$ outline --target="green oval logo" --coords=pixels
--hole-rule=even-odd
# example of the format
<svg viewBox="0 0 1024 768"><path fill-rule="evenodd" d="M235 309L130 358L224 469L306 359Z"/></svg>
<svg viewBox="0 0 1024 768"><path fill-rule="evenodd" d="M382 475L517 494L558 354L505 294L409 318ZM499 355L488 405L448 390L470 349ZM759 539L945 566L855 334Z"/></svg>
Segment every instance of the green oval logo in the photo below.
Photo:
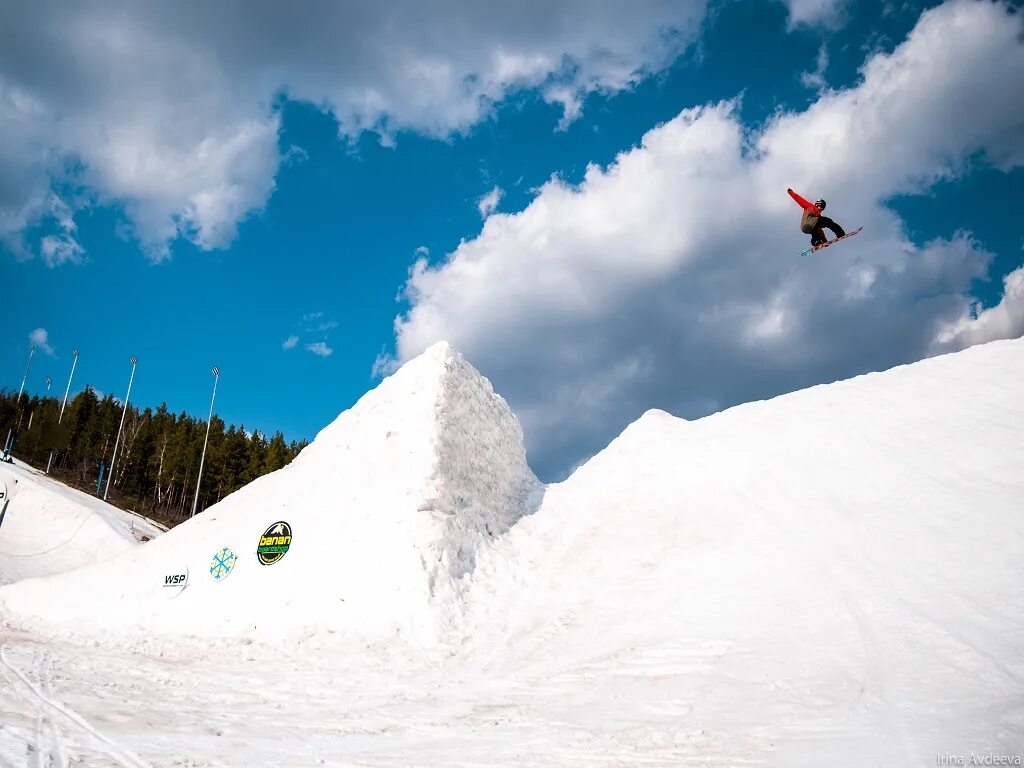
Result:
<svg viewBox="0 0 1024 768"><path fill-rule="evenodd" d="M262 565L271 565L279 561L289 550L292 540L292 531L288 522L280 521L271 525L263 534L257 549L257 556Z"/></svg>

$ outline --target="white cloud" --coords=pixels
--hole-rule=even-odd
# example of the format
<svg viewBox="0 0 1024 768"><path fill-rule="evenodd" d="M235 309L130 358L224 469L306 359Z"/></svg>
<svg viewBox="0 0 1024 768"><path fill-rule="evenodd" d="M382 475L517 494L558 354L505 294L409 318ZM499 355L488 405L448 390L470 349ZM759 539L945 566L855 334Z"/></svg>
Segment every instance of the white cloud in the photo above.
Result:
<svg viewBox="0 0 1024 768"><path fill-rule="evenodd" d="M40 241L40 252L46 265L52 268L64 263L81 263L84 250L76 238L77 228L72 209L60 196L51 193L49 197L49 213L54 223L61 231L57 234L51 234L43 236Z"/></svg>
<svg viewBox="0 0 1024 768"><path fill-rule="evenodd" d="M55 355L55 351L53 347L48 344L48 331L43 328L37 328L30 332L29 337L30 342L36 346L39 351L51 357Z"/></svg>
<svg viewBox="0 0 1024 768"><path fill-rule="evenodd" d="M810 26L822 26L834 29L843 26L847 20L845 10L848 0L784 0L789 12L789 23L791 27L803 25Z"/></svg>
<svg viewBox="0 0 1024 768"><path fill-rule="evenodd" d="M1016 338L1024 335L1024 266L1006 275L1003 282L1004 291L1001 301L995 306L982 310L974 316L961 317L941 329L936 338L936 347L938 351L958 350L977 344L1002 339Z"/></svg>
<svg viewBox="0 0 1024 768"><path fill-rule="evenodd" d="M302 328L308 332L318 333L336 328L339 324L337 321L327 318L324 312L314 312L303 315L301 322Z"/></svg>
<svg viewBox="0 0 1024 768"><path fill-rule="evenodd" d="M554 84L544 89L544 98L547 103L560 105L563 113L557 127L561 131L567 130L570 125L582 115L582 94L575 88L561 84Z"/></svg>
<svg viewBox="0 0 1024 768"><path fill-rule="evenodd" d="M863 67L863 81L853 89L826 93L804 113L780 115L755 135L745 131L729 102L687 111L645 135L641 146L620 155L610 168L590 167L579 187L551 179L523 212L489 216L478 238L464 242L440 265L418 261L405 288L412 308L395 322L397 358L405 361L439 338L453 342L491 379L523 420L533 462L544 474L569 466L652 406L693 417L736 403L903 362L929 354L937 333L969 312L971 281L984 276L991 257L965 234L916 247L905 239L901 221L883 202L896 193L927 189L934 180L954 175L965 156L979 152L1004 169L1024 161L1024 100L1006 98L1024 78L1020 17L998 4L953 2L924 14L909 37L891 55L876 55ZM799 210L784 192L789 185L810 197L826 196L832 216L847 227L865 225L858 237L812 258L797 258L808 239L798 230Z"/></svg>
<svg viewBox="0 0 1024 768"><path fill-rule="evenodd" d="M40 242L40 251L43 259L47 266L54 267L64 263L80 263L84 251L81 245L71 237L62 234L60 235L48 235L43 237Z"/></svg>
<svg viewBox="0 0 1024 768"><path fill-rule="evenodd" d="M349 137L369 129L390 140L402 129L438 137L465 131L486 117L509 92L538 87L548 99L564 105L566 120L576 117L587 93L619 91L666 67L699 32L706 0L645 0L639 3L585 0L491 4L444 0L427 4L327 3L313 14L270 0L233 4L138 2L127 4L105 0L55 8L50 3L21 0L0 5L0 205L0 236L22 257L32 250L24 241L25 230L48 214L47 201L53 183L84 184L98 201L122 203L137 236L154 260L168 256L168 244L181 235L206 250L230 244L240 221L265 205L282 159L278 146L279 114L272 105L280 94L326 107L338 118L341 132ZM75 248L50 242L51 258L68 257ZM302 161L301 153L289 150L284 161Z"/></svg>
<svg viewBox="0 0 1024 768"><path fill-rule="evenodd" d="M306 350L320 357L325 357L330 356L333 352L333 350L326 342L322 341L320 342L310 343L305 346Z"/></svg>
<svg viewBox="0 0 1024 768"><path fill-rule="evenodd" d="M803 72L801 76L801 82L805 87L820 90L826 87L827 83L825 79L824 74L829 64L829 57L827 45L824 41L820 46L817 54L815 70L812 72Z"/></svg>
<svg viewBox="0 0 1024 768"><path fill-rule="evenodd" d="M500 187L495 186L477 201L478 210L482 218L486 218L494 213L503 196L503 191Z"/></svg>
<svg viewBox="0 0 1024 768"><path fill-rule="evenodd" d="M299 342L299 337L295 335L291 335L283 342L281 346L283 350L290 350L296 347Z"/></svg>

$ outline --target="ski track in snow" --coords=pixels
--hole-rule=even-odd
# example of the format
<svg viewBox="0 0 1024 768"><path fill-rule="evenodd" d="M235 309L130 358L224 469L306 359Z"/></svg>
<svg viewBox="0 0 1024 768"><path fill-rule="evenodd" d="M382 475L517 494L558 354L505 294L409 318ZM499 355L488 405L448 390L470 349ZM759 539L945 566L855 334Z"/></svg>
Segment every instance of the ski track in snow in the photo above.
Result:
<svg viewBox="0 0 1024 768"><path fill-rule="evenodd" d="M26 745L27 752L34 753L38 765L63 767L67 764L64 757L64 740L61 736L59 728L51 714L56 713L64 724L68 724L101 752L103 756L123 768L152 768L147 763L117 741L101 733L83 717L59 701L52 691L52 657L49 651L36 652L30 651L29 663L33 666L36 683L20 667L11 661L8 644L2 644L0 648L0 660L5 670L5 677L16 695L37 710L34 740ZM43 737L44 723L49 731L50 750L45 747Z"/></svg>
<svg viewBox="0 0 1024 768"><path fill-rule="evenodd" d="M374 655L318 656L310 663L299 655L275 656L270 649L226 648L200 659L189 642L180 644L181 658L133 657L121 651L53 644L47 647L48 663L32 638L4 637L4 665L9 683L17 679L23 717L38 716L39 710L72 711L39 691L21 668L49 663L62 680L63 699L76 701L75 714L90 707L104 724L103 734L117 733L117 739L88 739L100 730L82 717L60 723L65 727L87 723L65 735L65 752L84 765L221 766L231 765L442 766L524 765L528 766L751 765L765 734L710 731L688 722L695 703L671 681L683 673L714 673L715 666L730 649L721 645L636 648L624 659L606 658L552 676L508 669L445 666L442 659L388 658ZM0 731L0 756L16 753L6 729ZM241 676L238 655L253 672ZM36 749L55 752L40 736ZM603 677L597 697L589 683ZM1 693L10 707L10 687Z"/></svg>

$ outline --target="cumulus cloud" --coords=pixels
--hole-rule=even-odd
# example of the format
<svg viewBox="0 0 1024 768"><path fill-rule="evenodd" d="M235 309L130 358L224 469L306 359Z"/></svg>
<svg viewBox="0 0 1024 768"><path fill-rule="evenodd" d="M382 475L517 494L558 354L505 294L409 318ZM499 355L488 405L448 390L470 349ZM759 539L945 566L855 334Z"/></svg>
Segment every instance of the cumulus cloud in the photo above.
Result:
<svg viewBox="0 0 1024 768"><path fill-rule="evenodd" d="M503 191L500 187L495 186L477 201L478 210L482 218L486 218L495 212L499 203L503 196Z"/></svg>
<svg viewBox="0 0 1024 768"><path fill-rule="evenodd" d="M290 350L296 347L299 342L299 337L295 335L291 335L283 342L281 346L283 350Z"/></svg>
<svg viewBox="0 0 1024 768"><path fill-rule="evenodd" d="M1004 292L1001 300L997 305L958 319L941 330L936 339L936 351L950 351L962 349L977 344L1002 339L1016 338L1024 335L1024 266L1006 275L1003 282Z"/></svg>
<svg viewBox="0 0 1024 768"><path fill-rule="evenodd" d="M48 331L44 328L37 328L30 332L29 337L30 342L35 345L38 350L51 357L55 355L55 351L53 347L48 344Z"/></svg>
<svg viewBox="0 0 1024 768"><path fill-rule="evenodd" d="M324 341L312 343L305 345L306 350L317 356L324 357L330 356L333 352L333 349Z"/></svg>
<svg viewBox="0 0 1024 768"><path fill-rule="evenodd" d="M875 55L863 66L861 83L848 90L824 93L806 112L781 114L755 134L744 129L731 102L691 109L651 131L607 168L590 167L578 187L551 179L524 211L489 216L478 238L464 242L440 265L417 261L405 288L411 309L396 320L396 362L406 360L441 338L461 349L510 401L524 423L533 463L543 474L556 475L612 438L624 425L652 406L691 418L737 403L904 362L926 356L945 327L969 313L971 281L984 276L991 257L966 234L917 246L906 240L902 223L883 203L896 193L926 190L935 180L955 175L964 157L980 152L1000 169L1019 165L1024 151L1024 100L1006 98L1024 78L1020 17L999 4L952 2L924 14L908 38L890 54ZM858 237L810 259L797 258L807 239L798 229L799 210L784 192L790 186L810 197L827 197L833 218L846 226L865 225Z"/></svg>
<svg viewBox="0 0 1024 768"><path fill-rule="evenodd" d="M627 5L611 0L570 0L492 4L445 0L429 3L327 3L301 10L272 0L166 3L148 0L126 4L109 0L69 5L46 0L18 0L0 5L0 236L19 255L29 253L23 233L47 214L47 200L54 183L86 187L97 201L122 205L137 236L155 260L169 255L169 243L181 236L208 250L229 244L243 218L263 208L282 159L278 146L280 118L274 104L281 94L330 109L347 137L374 130L389 142L402 129L440 137L467 130L489 114L509 92L538 87L548 100L563 105L566 121L577 116L587 93L620 91L668 65L699 32L706 0L645 0ZM66 239L46 246L52 260L69 259L76 251ZM301 153L288 150L283 161L301 160Z"/></svg>

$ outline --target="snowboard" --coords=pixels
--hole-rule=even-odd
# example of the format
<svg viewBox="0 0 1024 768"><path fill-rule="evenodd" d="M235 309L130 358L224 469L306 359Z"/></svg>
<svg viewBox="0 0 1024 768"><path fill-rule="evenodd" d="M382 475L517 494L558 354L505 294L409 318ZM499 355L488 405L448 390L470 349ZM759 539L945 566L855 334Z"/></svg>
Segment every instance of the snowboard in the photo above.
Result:
<svg viewBox="0 0 1024 768"><path fill-rule="evenodd" d="M799 256L806 256L821 250L842 240L852 237L861 231L863 227L858 227L842 236L805 250Z"/></svg>

